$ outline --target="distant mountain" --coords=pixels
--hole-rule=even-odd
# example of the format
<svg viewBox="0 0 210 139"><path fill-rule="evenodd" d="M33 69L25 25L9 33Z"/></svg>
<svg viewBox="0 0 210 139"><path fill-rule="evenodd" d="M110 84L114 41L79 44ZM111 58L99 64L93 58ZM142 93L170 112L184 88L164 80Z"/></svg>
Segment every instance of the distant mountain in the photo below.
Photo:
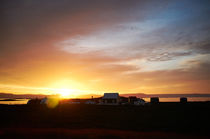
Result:
<svg viewBox="0 0 210 139"><path fill-rule="evenodd" d="M48 96L50 95L36 94L19 94L5 93L0 93L0 98L8 98L19 99L17 98L22 99L26 99L39 98L43 98Z"/></svg>
<svg viewBox="0 0 210 139"><path fill-rule="evenodd" d="M149 96L148 95L143 93L132 93L130 94L120 94L120 96L128 97L131 96L135 96L140 98L144 98Z"/></svg>
<svg viewBox="0 0 210 139"><path fill-rule="evenodd" d="M37 94L19 94L5 93L0 93L0 98L4 98L19 99L17 98L22 99L27 99L40 98L44 98L49 96L53 96L51 95ZM87 95L82 95L78 97L81 98L93 98L91 97L95 98L100 97L103 95L89 94L85 94Z"/></svg>
<svg viewBox="0 0 210 139"><path fill-rule="evenodd" d="M87 94L85 95L81 95L78 97L83 98L93 98L91 97L95 98L102 97L102 95L91 94Z"/></svg>

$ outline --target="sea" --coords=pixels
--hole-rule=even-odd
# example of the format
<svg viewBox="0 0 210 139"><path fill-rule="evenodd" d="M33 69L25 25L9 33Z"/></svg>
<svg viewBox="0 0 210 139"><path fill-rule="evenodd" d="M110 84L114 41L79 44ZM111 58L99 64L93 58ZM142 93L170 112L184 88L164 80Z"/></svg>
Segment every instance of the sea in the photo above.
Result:
<svg viewBox="0 0 210 139"><path fill-rule="evenodd" d="M5 99L6 98L0 98L0 104L14 105L18 105L27 104L28 100L31 100L29 99L15 99L10 101ZM210 97L188 97L187 100L188 98L188 102L201 102L210 101ZM172 98L159 98L159 101L162 102L179 102L180 100L180 98L179 97L176 97ZM146 102L150 102L150 98L143 98Z"/></svg>
<svg viewBox="0 0 210 139"><path fill-rule="evenodd" d="M0 98L0 104L4 104L13 105L23 104L27 104L28 100L31 100L29 99L15 99L10 101L9 99L8 101L9 98L4 99L6 98Z"/></svg>

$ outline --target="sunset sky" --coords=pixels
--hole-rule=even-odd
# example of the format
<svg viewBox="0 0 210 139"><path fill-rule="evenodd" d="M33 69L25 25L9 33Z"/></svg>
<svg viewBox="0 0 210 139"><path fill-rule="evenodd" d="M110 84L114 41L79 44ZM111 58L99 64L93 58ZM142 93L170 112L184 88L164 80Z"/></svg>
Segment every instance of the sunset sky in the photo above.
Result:
<svg viewBox="0 0 210 139"><path fill-rule="evenodd" d="M54 94L58 93L71 95L71 97L87 94L102 94L106 92L133 93L145 93L150 94L159 93L210 93L210 1L206 0L126 0L17 0L1 0L0 7L0 92L21 94L32 93Z"/></svg>

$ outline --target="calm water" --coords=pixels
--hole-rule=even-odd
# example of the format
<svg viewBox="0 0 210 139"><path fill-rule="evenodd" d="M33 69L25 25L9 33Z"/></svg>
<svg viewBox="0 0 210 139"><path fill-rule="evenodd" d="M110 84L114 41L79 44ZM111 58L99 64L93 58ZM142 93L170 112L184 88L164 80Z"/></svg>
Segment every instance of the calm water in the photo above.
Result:
<svg viewBox="0 0 210 139"><path fill-rule="evenodd" d="M11 105L20 104L27 104L27 103L29 99L17 99L14 101L0 101L0 104L7 104ZM188 102L204 101L210 101L210 97L188 97ZM162 102L179 102L180 100L180 98L176 97L178 98L159 98L159 101ZM143 98L146 102L150 102L150 98ZM4 100L5 99L1 99L0 97L0 100Z"/></svg>
<svg viewBox="0 0 210 139"><path fill-rule="evenodd" d="M29 99L17 99L14 101L0 101L0 104L7 104L11 105L18 104L27 104L27 103ZM0 100L4 100L6 98L2 99L0 97Z"/></svg>

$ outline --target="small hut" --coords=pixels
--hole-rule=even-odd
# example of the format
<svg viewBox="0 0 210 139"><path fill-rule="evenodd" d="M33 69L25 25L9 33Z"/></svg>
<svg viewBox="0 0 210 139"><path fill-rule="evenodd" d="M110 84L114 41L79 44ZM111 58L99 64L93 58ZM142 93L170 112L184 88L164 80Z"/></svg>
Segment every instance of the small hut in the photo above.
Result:
<svg viewBox="0 0 210 139"><path fill-rule="evenodd" d="M185 97L181 97L180 99L180 103L187 103L187 98Z"/></svg>
<svg viewBox="0 0 210 139"><path fill-rule="evenodd" d="M137 101L134 101L134 105L145 105L145 100L141 99L142 98L137 98Z"/></svg>
<svg viewBox="0 0 210 139"><path fill-rule="evenodd" d="M159 97L152 97L151 99L150 97L150 101L152 104L156 104L159 103Z"/></svg>
<svg viewBox="0 0 210 139"><path fill-rule="evenodd" d="M137 97L135 96L129 96L128 101L130 104L134 104L134 102L138 101Z"/></svg>

